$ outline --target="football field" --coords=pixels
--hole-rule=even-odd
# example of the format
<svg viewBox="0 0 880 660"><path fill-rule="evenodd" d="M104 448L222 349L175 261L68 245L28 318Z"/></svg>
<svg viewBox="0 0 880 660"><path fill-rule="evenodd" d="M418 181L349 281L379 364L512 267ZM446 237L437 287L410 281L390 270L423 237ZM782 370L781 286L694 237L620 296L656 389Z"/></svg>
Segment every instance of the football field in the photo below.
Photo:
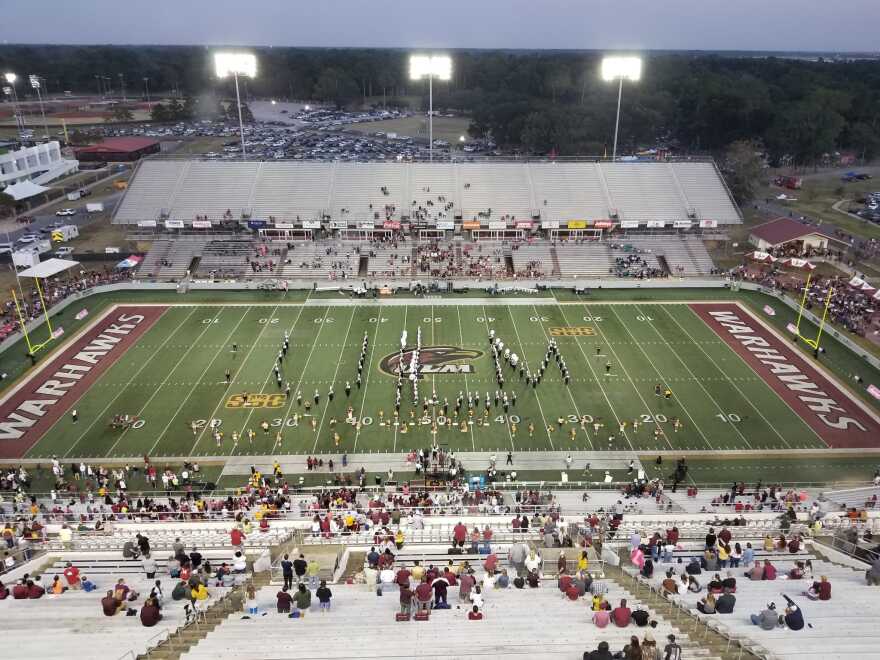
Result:
<svg viewBox="0 0 880 660"><path fill-rule="evenodd" d="M5 458L164 457L402 452L436 443L459 451L562 450L665 452L877 447L880 436L876 413L786 345L784 337L737 303L572 303L549 299L409 299L377 301L341 299L297 303L131 305L113 307L5 396L0 406L0 450ZM422 398L436 394L437 404L414 404L405 373L399 418L393 416L398 363L406 367L421 332L419 393ZM567 386L553 353L539 384L534 388L503 357L505 348L516 354L527 371L537 373L553 338L572 378ZM489 336L492 331L504 346L500 353L504 385L497 384ZM279 366L281 387L273 371L286 334L290 345ZM368 338L360 386L357 377L364 336ZM399 360L403 330L408 334L403 361ZM511 404L504 410L505 391Z"/></svg>

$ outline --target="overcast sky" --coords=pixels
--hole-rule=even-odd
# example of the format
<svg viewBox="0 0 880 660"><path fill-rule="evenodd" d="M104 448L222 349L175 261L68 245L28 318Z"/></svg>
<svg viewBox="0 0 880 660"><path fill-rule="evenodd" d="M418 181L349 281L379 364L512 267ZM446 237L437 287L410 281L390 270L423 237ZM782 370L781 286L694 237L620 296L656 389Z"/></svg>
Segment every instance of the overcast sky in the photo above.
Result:
<svg viewBox="0 0 880 660"><path fill-rule="evenodd" d="M326 47L535 48L759 50L879 51L877 34L880 21L880 0L617 0L249 0L0 0L5 26L0 37L8 43L196 44Z"/></svg>

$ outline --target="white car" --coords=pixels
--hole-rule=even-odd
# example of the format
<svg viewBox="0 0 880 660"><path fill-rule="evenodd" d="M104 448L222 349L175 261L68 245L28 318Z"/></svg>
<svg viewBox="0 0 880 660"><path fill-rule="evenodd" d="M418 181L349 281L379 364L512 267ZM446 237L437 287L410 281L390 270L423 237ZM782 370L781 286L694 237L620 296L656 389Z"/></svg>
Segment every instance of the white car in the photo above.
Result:
<svg viewBox="0 0 880 660"><path fill-rule="evenodd" d="M22 244L27 244L35 242L39 240L39 236L35 234L26 234L18 239L18 242Z"/></svg>
<svg viewBox="0 0 880 660"><path fill-rule="evenodd" d="M67 208L56 211L55 216L73 216L77 213L75 209L70 208Z"/></svg>
<svg viewBox="0 0 880 660"><path fill-rule="evenodd" d="M55 252L55 256L61 258L70 256L74 252L73 248L68 246L58 248Z"/></svg>

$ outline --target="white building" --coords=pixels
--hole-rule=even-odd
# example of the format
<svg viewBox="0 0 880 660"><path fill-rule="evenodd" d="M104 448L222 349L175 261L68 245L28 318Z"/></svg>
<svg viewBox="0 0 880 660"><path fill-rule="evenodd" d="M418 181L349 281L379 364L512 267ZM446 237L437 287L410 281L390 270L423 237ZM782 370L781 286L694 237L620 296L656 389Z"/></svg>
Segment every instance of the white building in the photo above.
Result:
<svg viewBox="0 0 880 660"><path fill-rule="evenodd" d="M26 181L39 185L49 182L64 175L78 171L78 161L65 159L61 152L61 144L57 141L52 141L0 154L0 190L10 185Z"/></svg>

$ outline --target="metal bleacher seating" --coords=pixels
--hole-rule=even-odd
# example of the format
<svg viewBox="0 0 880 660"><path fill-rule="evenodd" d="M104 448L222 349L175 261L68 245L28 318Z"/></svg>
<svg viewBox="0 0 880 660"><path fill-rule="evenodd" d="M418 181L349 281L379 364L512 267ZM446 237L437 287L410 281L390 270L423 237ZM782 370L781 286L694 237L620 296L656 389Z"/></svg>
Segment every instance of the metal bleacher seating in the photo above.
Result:
<svg viewBox="0 0 880 660"><path fill-rule="evenodd" d="M285 260L276 272L282 278L290 279L329 280L348 279L356 276L359 268L360 254L355 251L357 246L351 243L339 241L317 243L310 241L292 243Z"/></svg>

